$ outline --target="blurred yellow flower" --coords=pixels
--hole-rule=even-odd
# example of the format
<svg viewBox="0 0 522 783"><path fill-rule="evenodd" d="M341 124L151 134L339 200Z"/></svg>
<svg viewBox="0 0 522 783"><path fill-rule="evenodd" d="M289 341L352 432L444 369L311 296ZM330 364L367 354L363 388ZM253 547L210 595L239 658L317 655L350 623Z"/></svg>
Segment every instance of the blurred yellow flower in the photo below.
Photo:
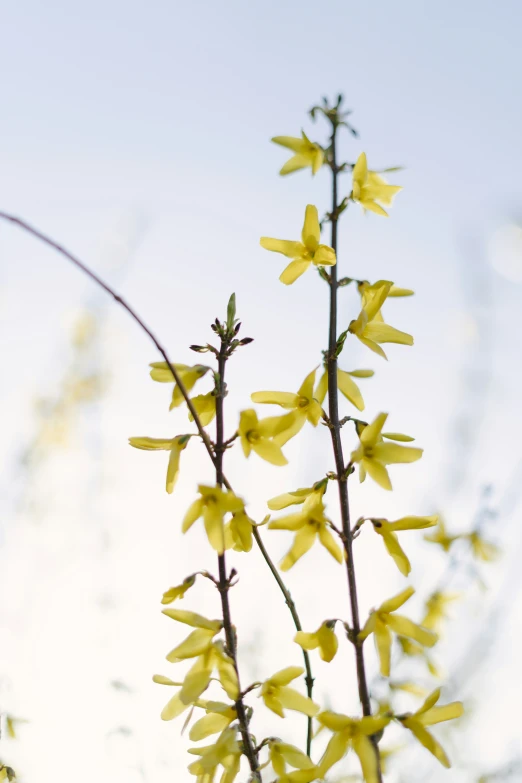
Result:
<svg viewBox="0 0 522 783"><path fill-rule="evenodd" d="M235 551L248 552L252 549L253 539L253 527L255 523L248 516L244 510L233 513L231 519L225 523L224 533L225 537L225 549L233 548Z"/></svg>
<svg viewBox="0 0 522 783"><path fill-rule="evenodd" d="M352 320L348 328L360 341L374 352L386 359L388 359L384 351L380 346L381 343L393 343L413 346L413 336L396 329L383 321L380 309L388 296L393 285L390 281L382 280L367 288L363 296L363 306L357 319Z"/></svg>
<svg viewBox="0 0 522 783"><path fill-rule="evenodd" d="M319 628L314 633L307 633L299 630L293 640L305 650L313 650L319 648L320 656L323 661L330 662L335 656L338 649L338 640L335 631L335 620L328 620L323 622Z"/></svg>
<svg viewBox="0 0 522 783"><path fill-rule="evenodd" d="M133 437L129 438L129 444L135 448L145 450L163 450L170 451L166 481L166 489L167 493L172 494L179 472L180 457L181 451L185 449L189 441L192 436L189 434L176 436L174 439L160 439L145 437Z"/></svg>
<svg viewBox="0 0 522 783"><path fill-rule="evenodd" d="M425 517L413 516L407 516L392 522L385 519L377 518L371 518L370 520L376 533L381 536L388 552L395 562L401 573L406 576L411 572L411 564L400 544L396 533L399 531L425 529L437 525L438 516L434 515Z"/></svg>
<svg viewBox="0 0 522 783"><path fill-rule="evenodd" d="M216 398L212 391L205 394L196 396L191 399L192 403L201 422L202 426L207 426L214 419L216 412ZM193 422L194 418L189 410L189 420Z"/></svg>
<svg viewBox="0 0 522 783"><path fill-rule="evenodd" d="M204 376L211 368L203 365L190 366L182 364L174 363L173 366L180 378L187 392L191 391L198 380ZM153 380L162 383L174 383L174 378L172 373L166 362L154 362L149 365L151 368L150 375ZM180 390L175 382L173 390L170 409L178 407L184 400Z"/></svg>
<svg viewBox="0 0 522 783"><path fill-rule="evenodd" d="M317 779L318 769L313 763L310 758L297 747L281 741L277 739L270 739L268 743L269 751L269 762L272 766L274 773L278 776L278 780L295 780L296 776L288 778L287 773L287 764L304 773L296 777L300 783L308 783Z"/></svg>
<svg viewBox="0 0 522 783"><path fill-rule="evenodd" d="M472 552L476 559L486 562L491 562L498 558L500 554L500 549L494 544L483 539L479 532L480 531L473 531L465 536L470 543Z"/></svg>
<svg viewBox="0 0 522 783"><path fill-rule="evenodd" d="M161 603L165 605L173 602L179 598L183 599L187 591L195 584L196 578L196 574L193 574L188 577L187 576L179 586L172 587L163 594Z"/></svg>
<svg viewBox="0 0 522 783"><path fill-rule="evenodd" d="M460 717L464 713L462 702L454 702L441 706L435 706L440 696L440 689L436 689L415 713L408 713L396 717L404 727L409 729L419 742L431 752L440 762L444 766L448 768L451 766L448 757L439 743L424 727Z"/></svg>
<svg viewBox="0 0 522 783"><path fill-rule="evenodd" d="M176 662L190 658L198 657L212 645L213 637L222 630L223 624L221 620L210 620L194 612L178 609L169 608L162 610L162 613L174 620L188 625L194 628L194 629L185 640L174 648L167 656L168 662Z"/></svg>
<svg viewBox="0 0 522 783"><path fill-rule="evenodd" d="M237 740L237 727L227 727L219 736L215 743L207 746L187 749L189 753L199 756L198 760L190 764L188 769L191 774L197 776L198 783L213 783L219 765L223 768L223 773L220 779L222 783L233 783L239 772L242 749Z"/></svg>
<svg viewBox="0 0 522 783"><path fill-rule="evenodd" d="M289 149L296 153L283 166L279 173L285 175L290 173L311 166L313 176L319 171L324 161L324 153L321 147L317 143L311 142L302 130L302 137L279 136L272 138L272 142Z"/></svg>
<svg viewBox="0 0 522 783"><path fill-rule="evenodd" d="M405 439L411 439L398 433L392 433L382 434L382 429L387 419L388 414L382 413L376 417L373 423L362 427L358 433L360 441L359 447L353 451L350 458L352 463L359 463L359 477L361 482L365 480L367 474L382 487L387 490L393 489L391 483L386 466L390 464L411 463L421 458L423 450L418 448L408 447L392 443L383 443L383 436L394 440Z"/></svg>
<svg viewBox="0 0 522 783"><path fill-rule="evenodd" d="M210 544L219 554L223 554L225 547L224 524L225 514L238 512L244 509L243 501L232 492L224 490L217 486L213 487L203 485L199 485L198 490L200 497L193 502L187 511L182 523L182 532L186 533L198 518L203 517L206 534Z"/></svg>
<svg viewBox="0 0 522 783"><path fill-rule="evenodd" d="M189 733L189 738L193 741L199 741L216 733L221 732L237 718L236 710L234 705L216 701L203 701L199 700L196 706L203 708L206 714L194 723Z"/></svg>
<svg viewBox="0 0 522 783"><path fill-rule="evenodd" d="M314 205L307 205L301 239L302 241L281 240L262 236L260 243L263 248L271 251L280 253L292 260L280 276L280 281L287 285L291 284L303 274L313 264L317 266L330 266L335 265L336 261L335 251L330 247L320 243L320 227L317 209Z"/></svg>
<svg viewBox="0 0 522 783"><path fill-rule="evenodd" d="M364 641L370 634L374 634L375 645L380 661L380 673L387 678L390 674L392 631L397 634L414 640L423 646L430 647L434 645L438 639L437 634L417 624L405 617L395 613L415 592L412 587L408 587L404 591L382 603L380 607L370 613L368 620L359 634L359 640Z"/></svg>
<svg viewBox="0 0 522 783"><path fill-rule="evenodd" d="M387 206L391 205L394 197L403 187L389 185L384 178L374 171L368 170L366 154L363 152L359 156L353 170L353 178L352 191L350 196L353 201L358 201L364 209L383 216L388 216L388 213L382 208L381 203Z"/></svg>
<svg viewBox="0 0 522 783"><path fill-rule="evenodd" d="M284 708L300 712L310 717L315 716L319 711L319 707L310 699L289 686L289 683L303 674L304 670L300 667L291 666L281 670L263 682L260 695L264 702L265 706L283 718L285 717Z"/></svg>
<svg viewBox="0 0 522 783"><path fill-rule="evenodd" d="M447 605L451 603L460 597L460 593L437 590L430 595L426 602L426 613L422 621L422 625L427 628L434 630L438 630L445 619L447 619Z"/></svg>
<svg viewBox="0 0 522 783"><path fill-rule="evenodd" d="M452 535L448 534L443 520L439 517L437 529L435 532L428 535L424 535L424 540L441 546L444 551L448 552L454 542L460 538L460 535Z"/></svg>
<svg viewBox="0 0 522 783"><path fill-rule="evenodd" d="M322 779L333 765L342 759L351 746L358 756L365 783L378 783L378 771L376 752L369 737L382 731L390 721L390 716L369 716L358 719L330 711L323 711L317 717L318 723L334 732L319 763L320 775Z"/></svg>
<svg viewBox="0 0 522 783"><path fill-rule="evenodd" d="M406 638L407 637L397 636L397 641L404 655L408 657L422 657L426 663L429 673L434 677L439 679L443 676L440 669L432 658L428 654L424 647Z"/></svg>

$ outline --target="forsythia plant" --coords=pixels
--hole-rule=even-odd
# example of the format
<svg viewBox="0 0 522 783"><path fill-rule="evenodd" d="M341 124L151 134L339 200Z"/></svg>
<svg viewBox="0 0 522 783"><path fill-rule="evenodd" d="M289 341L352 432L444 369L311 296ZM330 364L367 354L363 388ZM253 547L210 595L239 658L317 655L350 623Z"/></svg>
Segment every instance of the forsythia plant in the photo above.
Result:
<svg viewBox="0 0 522 783"><path fill-rule="evenodd" d="M462 703L439 704L440 689L436 686L414 713L397 714L393 708L393 692L401 689L420 696L424 692L417 684L392 681L392 645L404 656L423 656L432 674L437 672L427 652L437 643L437 629L453 596L440 591L431 596L422 623L410 619L404 606L415 591L411 585L384 601L365 618L359 617L354 544L363 524L371 527L404 578L412 568L403 547L403 532L435 528L430 540L448 550L453 541L436 515L412 516L407 513L398 519L360 518L352 525L349 507L349 482L369 478L386 490L392 489L389 467L419 461L423 450L412 445L413 437L387 429L388 412L377 412L366 420L359 417L365 406L357 380L373 377L373 370L338 367L349 338L354 337L381 359L387 359L383 344L413 345L413 337L389 325L382 314L390 299L414 294L391 280L371 281L339 276L338 222L352 204L384 217L401 187L389 184L381 172L370 169L364 151L352 163L338 159L338 136L345 128L355 136L339 98L332 106L326 101L310 110L312 119L322 115L330 127L325 144L302 137L278 136L272 140L293 153L280 172L283 176L309 167L313 176L327 168L332 181L332 203L321 219L317 205L304 205L304 219L300 237L296 226L290 227L289 239L261 237L261 247L286 258L279 280L299 294L298 279L316 266L318 285L324 286L330 304L328 344L323 353L322 372L297 369L295 391L256 390L251 397L253 404L277 406L283 411L263 418L262 409L249 408L240 412L236 433L225 436L223 411L226 394L226 366L238 348L252 340L240 337L234 294L229 301L226 320L213 322L216 344L190 346L196 353L211 355L215 366L172 364L156 341L166 361L151 364L152 380L172 385L171 409L186 404L196 430L165 438L131 437L130 444L138 449L168 451L166 491L172 493L180 470L181 455L194 439L201 439L215 468L215 484L200 485L180 525L183 533L202 523L217 560L217 577L206 571L190 574L163 594L164 615L190 630L165 657L171 664L189 663L183 674L155 675L154 681L174 690L161 715L165 721L186 714L197 717L188 734L195 744L189 751L193 758L188 768L198 783L233 783L245 762L252 781L275 780L285 783L308 783L323 780L351 749L356 753L365 783L382 783L384 759L390 751L380 752L380 742L392 722L404 728L444 766L450 767L448 757L429 727L461 716ZM245 684L229 597L237 571L227 566L228 549L246 554L258 546L289 607L296 629L295 642L302 652L304 668L286 660L280 671L266 671L264 681ZM295 489L266 501L271 515L258 523L249 516L245 499L236 493L224 472L224 457L229 447L240 446L245 458L260 458L277 467L288 463L283 447L308 424L315 427L322 421L331 435L333 461L311 487ZM280 573L293 567L317 543L326 549L338 568L346 569L348 592L345 619L325 619L317 629L304 629ZM360 706L356 716L333 712L314 700L311 662L316 654L329 663L338 653L338 633L344 633L353 647ZM198 577L209 580L220 592L221 616L209 619L192 610L175 608L177 601L186 597ZM389 682L389 701L377 700L370 691L365 654L368 637L374 639L382 677ZM269 530L292 531L292 544L277 569L270 558L261 535L262 524ZM307 717L307 733L300 748L285 741L283 719L291 710ZM338 330L338 289L352 285L361 303ZM255 709L269 709L275 718L272 736L256 736L254 710L249 699L256 691L260 698ZM490 553L482 540L469 539L472 549L485 560ZM339 392L350 404L350 415L339 416ZM321 236L327 224L331 235Z"/></svg>

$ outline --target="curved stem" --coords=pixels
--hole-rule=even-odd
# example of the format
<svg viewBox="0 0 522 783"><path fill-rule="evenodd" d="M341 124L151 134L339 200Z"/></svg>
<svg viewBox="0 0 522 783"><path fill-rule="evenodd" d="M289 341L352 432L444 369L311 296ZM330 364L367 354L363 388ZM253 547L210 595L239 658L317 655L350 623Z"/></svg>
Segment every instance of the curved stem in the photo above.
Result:
<svg viewBox="0 0 522 783"><path fill-rule="evenodd" d="M249 731L249 723L241 689L237 656L237 637L235 629L232 623L229 599L230 579L227 573L226 556L224 552L218 556L219 581L217 586L220 593L224 628L228 652L232 660L236 674L239 693L235 705L243 746L244 753L248 760L252 774L252 779L261 783L261 777L258 754ZM216 383L216 437L215 446L216 468L216 482L218 486L223 487L223 456L225 448L224 433L224 421L223 414L225 390L225 370L227 358L226 352L228 347L227 340L222 338L220 350L218 357L218 375Z"/></svg>
<svg viewBox="0 0 522 783"><path fill-rule="evenodd" d="M0 218L13 224L55 250L62 255L96 284L108 293L117 303L123 307L135 322L154 344L166 363L174 378L193 418L207 452L216 470L218 469L218 454L214 450L210 439L201 423L199 416L182 381L162 344L133 308L112 288L82 262L65 248L23 220L0 210ZM297 630L301 630L301 624L293 601L287 589L267 551L256 528L254 528L254 538L282 593L288 606ZM303 651L307 675L306 680L307 689L310 696L313 685L313 680L309 657L307 652ZM229 490L233 489L223 472L221 462L220 473L222 484ZM311 718L309 720L307 748L311 743Z"/></svg>
<svg viewBox="0 0 522 783"><path fill-rule="evenodd" d="M257 544L280 589L284 596L295 626L297 631L302 631L302 627L298 613L294 602L289 591L286 587L278 572L265 547L257 527L254 527L253 534ZM303 647L302 652L305 666L306 674L305 680L308 698L312 698L314 681L309 654ZM310 757L313 731L312 722L312 717L307 717L307 755Z"/></svg>
<svg viewBox="0 0 522 783"><path fill-rule="evenodd" d="M337 363L337 309L338 267L337 262L330 270L329 343L327 361L329 410L330 425L329 429L331 436L336 468L342 526L342 540L346 556L346 564L354 648L355 653L359 697L364 717L371 714L371 706L366 674L362 642L359 641L360 624L354 558L353 553L348 491L348 479L343 452L338 404ZM331 233L331 246L337 253L338 247L337 235L338 221L338 172L336 146L338 124L336 117L332 118L331 155L332 186ZM378 779L381 783L380 755L377 742L373 740L377 761Z"/></svg>

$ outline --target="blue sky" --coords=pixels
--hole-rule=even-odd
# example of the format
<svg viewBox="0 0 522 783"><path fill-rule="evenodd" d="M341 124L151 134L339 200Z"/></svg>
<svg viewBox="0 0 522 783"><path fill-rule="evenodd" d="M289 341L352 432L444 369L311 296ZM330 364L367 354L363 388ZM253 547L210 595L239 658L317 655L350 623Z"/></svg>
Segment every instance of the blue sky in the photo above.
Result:
<svg viewBox="0 0 522 783"><path fill-rule="evenodd" d="M318 360L326 339L324 291L312 272L288 290L276 281L283 265L258 247L259 236L298 237L306 202L329 207L327 171L312 179L308 172L277 178L286 153L268 142L272 135L297 135L303 126L313 138L324 139L325 125L311 123L305 111L325 94L344 93L361 139L344 138L342 152L350 162L364 149L372 167L405 166L391 181L404 185L388 221L350 208L341 230L339 262L345 273L371 279L388 278L416 290L416 298L389 304L390 323L415 334L415 349L391 348L388 366L351 342L345 369L370 366L379 371L364 393L369 412L389 408L394 429L415 432L427 455L404 479L399 471L393 499L369 487L355 493L356 509L402 514L408 501L419 514L448 502L458 524L465 524L485 482L493 482L501 495L516 475L521 427L517 393L522 373L519 333L521 286L492 267L499 229L521 217L522 137L520 32L522 8L517 2L332 2L128 2L92 0L88 3L21 1L2 8L0 34L1 107L0 205L57 238L117 284L164 339L176 361L191 361L186 345L207 340L208 325L235 289L246 332L257 339L230 374L235 403L228 426L256 388L295 389ZM0 454L8 484L14 455L31 432L34 396L55 391L74 314L83 304L103 302L60 258L4 225L0 229L0 349L4 358L2 380L3 437ZM155 549L171 499L161 498L163 464L127 449L126 436L142 431L155 436L172 426L147 378L146 363L157 357L124 315L112 310L101 360L114 381L98 420L113 488L100 517L123 514L118 530L141 532L136 512L158 511L141 583L129 585L122 623L137 611L151 638L126 664L130 677L149 678L151 646L158 649L164 633L150 618L152 603L168 578L169 558ZM260 514L265 483L274 481L272 494L314 480L318 460L328 452L308 434L302 447L291 450L292 466L277 476L255 463L233 464ZM5 541L27 579L39 577L42 594L55 601L60 591L43 533L29 553L9 530ZM151 724L163 697L146 692L144 718L136 724L158 782L165 770L153 766L158 732L168 749L172 728ZM131 583L140 566L140 548L116 549L103 577L110 591ZM49 779L60 716L55 708L44 740L30 739L44 756L43 767L28 770L42 783ZM12 661L30 661L31 646L43 636L12 620ZM16 708L45 717L49 693L34 675ZM363 575L363 603L380 600L391 572L384 569L377 582ZM86 637L83 664L108 677L109 667ZM90 518L82 516L72 493L55 519L77 515L89 542ZM81 558L79 572L89 581L98 560L77 553L74 533L70 533L70 557ZM490 742L490 760L503 753L510 740L503 728ZM78 454L63 474L73 483L87 468ZM135 781L122 764L110 768L110 783ZM340 318L351 319L357 302L346 291ZM78 730L70 734L71 759L84 752ZM515 652L501 659L507 683L515 666ZM192 485L173 501L178 512L192 499ZM68 485L58 472L51 483L63 501ZM462 463L465 469L458 497L448 495ZM98 709L92 693L84 714L87 726ZM111 667L125 652L111 636ZM510 707L501 693L492 707L494 717ZM45 661L56 677L60 672L50 644ZM107 765L101 729L95 758ZM55 634L64 624L57 613L49 619ZM522 252L518 244L511 249L519 272ZM315 620L313 597L305 583L303 589ZM78 688L86 700L93 685L87 681ZM249 606L237 607L248 626ZM255 623L246 634L255 640Z"/></svg>

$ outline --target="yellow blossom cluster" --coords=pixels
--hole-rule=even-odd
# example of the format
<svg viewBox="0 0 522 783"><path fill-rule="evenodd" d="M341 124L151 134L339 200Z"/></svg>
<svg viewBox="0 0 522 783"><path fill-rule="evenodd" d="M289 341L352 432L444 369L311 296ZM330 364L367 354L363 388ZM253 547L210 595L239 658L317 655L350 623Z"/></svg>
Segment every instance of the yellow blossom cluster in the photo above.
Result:
<svg viewBox="0 0 522 783"><path fill-rule="evenodd" d="M382 311L389 299L409 297L414 292L386 280L337 279L337 249L334 231L330 245L320 241L325 222L336 223L351 201L382 217L401 188L387 183L381 173L368 168L365 152L352 164L336 162L334 147L311 141L303 132L301 137L278 136L272 140L294 153L281 170L282 175L309 167L314 175L327 166L335 178L351 170L351 188L321 221L316 205L307 204L300 240L261 238L261 247L290 259L279 280L289 286L314 266L331 290L354 282L357 304L341 335L333 331L318 376L319 361L295 391L260 390L250 394L253 405L277 405L283 412L262 418L254 407L242 408L234 434L224 441L222 419L224 362L241 342L236 340L235 299L224 326L217 319L212 328L220 337L220 346L194 347L199 351L212 351L218 359L218 373L205 366L154 362L150 375L156 382L173 384L170 410L183 406L199 380L208 375L215 379L212 390L189 399L198 417L198 431L165 439L134 437L129 442L136 449L169 451L166 488L171 494L180 470L180 455L192 438L202 439L217 470L215 485L202 484L180 523L183 534L201 519L209 544L218 556L220 580L203 570L192 574L163 594L164 615L194 629L166 655L171 664L190 662L190 668L177 680L156 674L155 682L177 689L162 711L163 720L170 720L189 710L201 712L189 731L189 739L196 742L217 734L214 743L189 749L196 758L188 767L199 783L212 783L219 771L221 783L233 783L240 771L242 756L248 759L251 780L261 782L261 770L269 766L279 783L310 783L323 780L351 749L357 757L365 783L381 783L383 767L395 749L380 750L381 736L392 722L405 728L444 766L449 766L447 755L427 727L460 717L464 709L459 701L439 706L440 688L427 695L424 685L395 677L395 649L403 658L423 657L432 676L441 676L428 651L435 645L451 604L460 595L443 588L434 590L427 599L420 624L398 611L416 592L410 585L369 612L365 621L359 621L352 548L364 525L374 531L368 538L381 539L380 551L390 556L401 575L408 578L413 568L402 546L402 532L434 528L425 538L447 553L457 540L466 540L475 558L489 562L498 554L495 545L484 540L478 528L467 534L448 534L440 515L405 515L393 520L377 516L363 516L351 527L347 513L348 481L357 468L361 484L369 476L382 490L393 490L388 467L417 462L424 454L409 435L385 429L389 413L379 412L369 422L358 418L366 405L356 380L373 378L373 369L343 370L337 364L350 334L373 353L387 360L382 344L413 345L413 336L386 323ZM233 578L223 581L224 557L229 549L244 553L252 550L254 539L276 578L297 626L294 640L306 666L289 665L241 691L235 634L226 597ZM259 524L249 517L243 500L223 477L223 455L237 442L247 460L253 455L279 468L289 464L283 448L300 433L307 422L316 429L321 422L332 435L335 463L313 485L285 492L267 500L270 515ZM288 531L294 536L278 568L284 574L300 562L312 572L307 555L317 542L337 565L331 567L347 569L351 617L323 619L315 630L302 630L293 601L259 536L260 524L270 530ZM355 648L361 712L357 717L333 711L312 698L313 679L310 661L316 656L328 664L339 658L343 636ZM258 741L250 725L255 709L244 700L256 690L263 706L282 719L292 710L307 717L307 752L274 735ZM222 600L223 617L215 620L171 606L193 588L198 576L216 584ZM373 636L379 672L390 693L376 712L371 705L365 671L368 636ZM399 713L392 707L397 691L426 699L415 712ZM333 137L343 123L338 106L318 108L332 124ZM326 494L333 483L340 498L340 511L327 510ZM311 753L312 739L324 730L328 737L319 756ZM340 429L350 421L352 438L348 461L342 458L346 430ZM337 409L339 391L350 406L350 413L340 421ZM215 440L203 430L218 416ZM219 690L215 698L206 698L208 690Z"/></svg>

